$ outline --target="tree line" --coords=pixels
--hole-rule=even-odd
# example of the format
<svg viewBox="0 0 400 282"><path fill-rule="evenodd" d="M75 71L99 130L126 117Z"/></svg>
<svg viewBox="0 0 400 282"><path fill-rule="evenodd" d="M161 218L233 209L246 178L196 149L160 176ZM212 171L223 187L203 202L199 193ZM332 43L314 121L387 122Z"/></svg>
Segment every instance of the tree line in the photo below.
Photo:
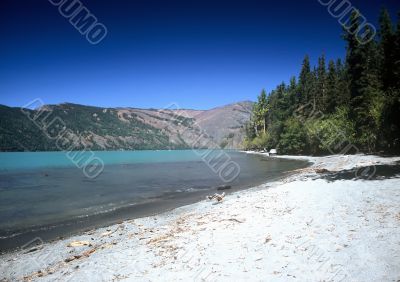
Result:
<svg viewBox="0 0 400 282"><path fill-rule="evenodd" d="M263 89L254 106L251 120L246 127L246 137L243 144L246 149L266 149L277 148L281 153L296 154L364 153L400 153L400 11L398 16L397 27L394 26L387 10L383 9L380 15L378 32L376 37L367 42L360 40L361 18L359 12L354 11L348 20L343 37L347 44L346 60L331 60L327 63L324 55L320 56L316 66L311 66L309 56L305 55L299 76L291 78L289 83L281 83L269 94ZM372 31L366 30L366 34Z"/></svg>

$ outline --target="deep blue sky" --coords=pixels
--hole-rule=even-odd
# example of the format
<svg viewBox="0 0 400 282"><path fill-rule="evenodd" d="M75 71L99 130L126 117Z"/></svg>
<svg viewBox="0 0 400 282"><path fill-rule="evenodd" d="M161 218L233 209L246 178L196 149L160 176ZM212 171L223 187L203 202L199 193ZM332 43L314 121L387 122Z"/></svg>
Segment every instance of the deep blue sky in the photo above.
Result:
<svg viewBox="0 0 400 282"><path fill-rule="evenodd" d="M324 51L328 59L344 57L345 52L341 26L317 0L292 1L245 0L241 1L209 0L194 1L142 0L115 0L111 1L81 0L84 4L108 29L108 35L99 45L92 45L46 0L1 0L0 7L1 62L0 67L0 105L21 106L38 97L48 104L68 102L109 107L120 106L161 108L174 101L184 108L206 109L241 100L255 100L262 88L270 90L283 80L287 82L291 75L297 75L304 55L309 54L314 64L319 55ZM378 12L382 5L388 6L394 18L400 7L400 0L352 0L352 4L364 14L370 22L376 23Z"/></svg>

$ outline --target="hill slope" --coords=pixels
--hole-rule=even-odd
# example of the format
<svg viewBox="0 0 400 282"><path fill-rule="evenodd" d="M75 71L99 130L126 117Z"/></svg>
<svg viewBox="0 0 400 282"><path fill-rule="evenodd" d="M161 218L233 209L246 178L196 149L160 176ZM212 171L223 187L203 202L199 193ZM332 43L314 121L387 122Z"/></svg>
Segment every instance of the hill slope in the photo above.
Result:
<svg viewBox="0 0 400 282"><path fill-rule="evenodd" d="M132 150L155 149L182 149L194 147L216 147L222 145L227 148L238 148L244 136L243 126L249 120L253 102L241 102L205 111L193 110L116 108L105 108L86 106L68 103L57 105L47 105L38 110L32 110L0 106L0 151L35 151L78 150L84 149L97 150Z"/></svg>

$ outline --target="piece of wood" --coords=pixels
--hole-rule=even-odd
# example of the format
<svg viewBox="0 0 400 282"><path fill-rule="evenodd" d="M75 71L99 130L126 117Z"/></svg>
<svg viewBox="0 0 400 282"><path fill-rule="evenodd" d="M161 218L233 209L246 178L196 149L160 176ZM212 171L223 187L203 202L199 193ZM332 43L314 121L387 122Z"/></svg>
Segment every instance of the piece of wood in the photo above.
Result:
<svg viewBox="0 0 400 282"><path fill-rule="evenodd" d="M230 185L223 185L225 186L221 186L216 189L219 191L228 190L232 188Z"/></svg>
<svg viewBox="0 0 400 282"><path fill-rule="evenodd" d="M87 241L73 241L75 242L70 242L72 243L68 244L68 247L77 247L84 246L88 246L91 244Z"/></svg>

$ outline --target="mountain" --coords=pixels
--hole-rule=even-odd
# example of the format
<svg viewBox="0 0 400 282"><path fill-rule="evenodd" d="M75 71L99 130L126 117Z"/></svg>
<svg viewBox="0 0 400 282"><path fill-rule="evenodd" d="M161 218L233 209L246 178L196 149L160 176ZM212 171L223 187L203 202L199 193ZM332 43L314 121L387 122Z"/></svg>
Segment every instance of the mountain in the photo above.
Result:
<svg viewBox="0 0 400 282"><path fill-rule="evenodd" d="M243 126L249 121L253 103L245 101L207 110L184 110L171 108L167 109L108 108L104 108L67 103L56 105L46 105L36 110L13 108L0 105L0 151L48 151L71 150L129 150L162 149L212 148L218 147L231 148L239 148L245 134Z"/></svg>

